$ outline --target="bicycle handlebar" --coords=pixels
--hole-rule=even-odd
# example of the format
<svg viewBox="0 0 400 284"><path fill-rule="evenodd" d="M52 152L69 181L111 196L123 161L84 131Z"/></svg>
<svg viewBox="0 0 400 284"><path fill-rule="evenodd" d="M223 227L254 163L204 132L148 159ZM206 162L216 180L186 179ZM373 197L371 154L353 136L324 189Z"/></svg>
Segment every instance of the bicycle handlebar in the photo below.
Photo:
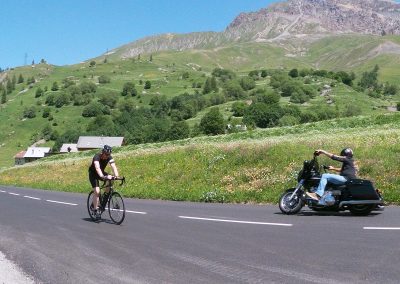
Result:
<svg viewBox="0 0 400 284"><path fill-rule="evenodd" d="M120 186L122 186L125 182L125 177L120 177L112 176L111 179L105 179L103 182L103 186L105 185L106 181L120 180L121 181Z"/></svg>

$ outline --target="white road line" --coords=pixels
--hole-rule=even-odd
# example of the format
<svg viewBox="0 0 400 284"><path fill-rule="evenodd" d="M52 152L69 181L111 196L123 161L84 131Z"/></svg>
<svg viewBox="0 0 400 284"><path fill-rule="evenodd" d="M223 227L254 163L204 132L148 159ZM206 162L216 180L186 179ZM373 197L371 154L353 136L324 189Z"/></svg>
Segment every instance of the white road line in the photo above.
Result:
<svg viewBox="0 0 400 284"><path fill-rule="evenodd" d="M235 223L250 224L263 225L280 226L284 226L289 227L294 225L292 224L274 223L259 222L247 221L232 220L222 219L203 218L197 217L181 216L177 216L180 218L185 219L202 220L207 221L222 222Z"/></svg>
<svg viewBox="0 0 400 284"><path fill-rule="evenodd" d="M26 198L37 200L41 200L41 198L34 197L28 196L23 196Z"/></svg>
<svg viewBox="0 0 400 284"><path fill-rule="evenodd" d="M363 227L364 230L400 230L400 227Z"/></svg>
<svg viewBox="0 0 400 284"><path fill-rule="evenodd" d="M77 206L78 204L64 202L51 200L45 200L48 202L62 204L74 206Z"/></svg>
<svg viewBox="0 0 400 284"><path fill-rule="evenodd" d="M126 212L136 214L147 214L147 212L134 211L126 210L124 211ZM110 209L113 211L121 211L123 210L117 209ZM104 208L107 210L108 210L108 207Z"/></svg>
<svg viewBox="0 0 400 284"><path fill-rule="evenodd" d="M6 191L0 190L0 193L6 193Z"/></svg>
<svg viewBox="0 0 400 284"><path fill-rule="evenodd" d="M144 215L148 213L146 212L134 211L126 210L126 212L136 214L140 214Z"/></svg>
<svg viewBox="0 0 400 284"><path fill-rule="evenodd" d="M10 195L19 196L21 194L9 192Z"/></svg>

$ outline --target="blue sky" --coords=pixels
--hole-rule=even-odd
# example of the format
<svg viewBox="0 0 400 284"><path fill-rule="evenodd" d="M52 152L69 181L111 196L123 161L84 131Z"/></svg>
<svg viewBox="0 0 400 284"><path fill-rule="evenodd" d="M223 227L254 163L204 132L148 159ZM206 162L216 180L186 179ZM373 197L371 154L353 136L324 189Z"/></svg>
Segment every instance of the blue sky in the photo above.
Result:
<svg viewBox="0 0 400 284"><path fill-rule="evenodd" d="M175 33L182 33L202 31L222 31L241 12L256 11L269 5L278 0L128 0L0 0L0 15L0 69L24 65L26 56L26 63L30 64L34 59L37 63L43 58L49 63L59 65L74 64L97 56L107 51L146 36L170 32Z"/></svg>

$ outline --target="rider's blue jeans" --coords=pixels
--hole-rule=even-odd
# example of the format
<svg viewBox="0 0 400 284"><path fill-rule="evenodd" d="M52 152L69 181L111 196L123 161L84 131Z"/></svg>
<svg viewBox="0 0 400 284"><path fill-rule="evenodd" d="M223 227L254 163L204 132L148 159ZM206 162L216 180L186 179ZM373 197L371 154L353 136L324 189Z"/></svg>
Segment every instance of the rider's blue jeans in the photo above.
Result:
<svg viewBox="0 0 400 284"><path fill-rule="evenodd" d="M337 185L341 185L346 183L347 179L341 175L333 174L326 173L321 176L321 179L318 187L316 191L315 192L318 196L322 197L324 195L326 184L329 182Z"/></svg>

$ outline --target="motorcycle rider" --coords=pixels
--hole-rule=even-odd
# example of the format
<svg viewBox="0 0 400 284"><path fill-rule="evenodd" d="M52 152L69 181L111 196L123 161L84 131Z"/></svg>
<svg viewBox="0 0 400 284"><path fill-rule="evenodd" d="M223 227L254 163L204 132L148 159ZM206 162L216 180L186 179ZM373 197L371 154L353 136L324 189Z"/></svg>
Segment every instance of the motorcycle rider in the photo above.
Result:
<svg viewBox="0 0 400 284"><path fill-rule="evenodd" d="M341 151L340 156L335 155L324 150L316 150L315 153L317 155L323 154L334 160L342 162L341 168L336 168L332 166L328 166L328 170L332 170L338 172L339 174L324 173L321 178L318 188L315 192L307 192L306 194L311 198L315 200L319 200L324 195L326 184L329 182L334 184L339 185L345 184L347 180L356 178L357 168L355 160L353 158L353 152L351 148L346 148Z"/></svg>

